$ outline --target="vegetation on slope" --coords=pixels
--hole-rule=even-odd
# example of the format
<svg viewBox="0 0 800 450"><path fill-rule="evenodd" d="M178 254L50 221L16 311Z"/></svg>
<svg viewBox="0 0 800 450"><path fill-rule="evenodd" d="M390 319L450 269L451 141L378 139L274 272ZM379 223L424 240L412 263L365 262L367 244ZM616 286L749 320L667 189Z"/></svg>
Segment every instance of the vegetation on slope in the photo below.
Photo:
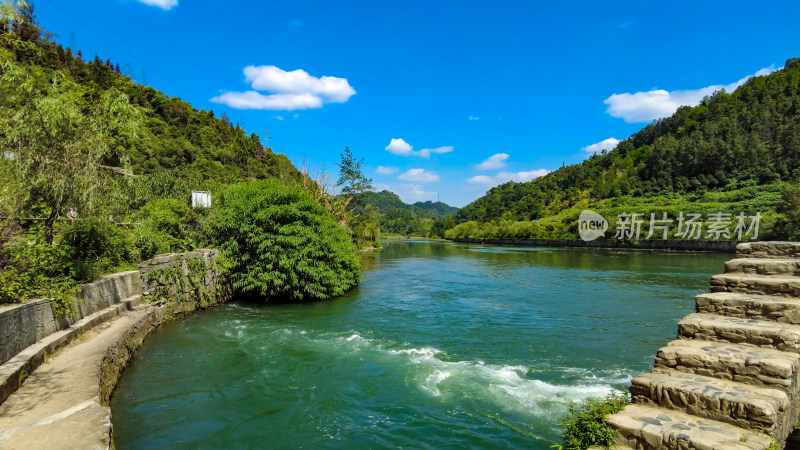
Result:
<svg viewBox="0 0 800 450"><path fill-rule="evenodd" d="M697 107L681 106L673 116L654 122L619 144L610 152L594 155L582 163L564 167L536 180L524 183L510 182L489 190L486 195L461 209L455 218L460 225L448 232L448 237L524 237L576 236L577 218L582 209L592 209L611 219L610 214L616 211L631 213L667 212L673 220L681 213L709 212L762 214L762 237L798 238L796 221L793 226L781 205L781 196L789 196L800 180L800 58L787 61L783 69L766 76L752 78L732 94L722 91L704 99Z"/></svg>
<svg viewBox="0 0 800 450"><path fill-rule="evenodd" d="M211 190L214 198L233 199L229 186L234 184L241 190L264 188L274 197L279 190L291 212L276 219L282 227L269 229L277 235L265 239L304 242L314 233L324 233L326 238L309 243L309 251L283 253L270 274L282 288L261 289L242 283L234 269L228 272L246 292L300 299L329 298L352 286L360 277L359 267L350 264L355 245L366 245L376 237L378 228L297 170L286 157L263 147L257 134L249 134L226 119L135 82L120 73L119 66L96 57L89 62L56 43L36 24L31 4L21 1L4 0L0 5L0 255L0 303L11 303L44 296L59 299L62 309L69 310L76 285L164 252L184 251L210 245L224 247L229 269L248 253L234 254L236 235L226 225L226 215L212 202L212 208L191 209L189 202L191 190ZM341 243L341 236L350 237L353 242ZM224 205L231 209L236 203L232 199Z"/></svg>
<svg viewBox="0 0 800 450"><path fill-rule="evenodd" d="M387 190L363 192L356 199L360 205L377 207L381 231L385 234L394 234L406 236L443 237L443 231L445 224L456 225L453 218L460 208L450 206L442 202L435 202L429 201L410 204L404 203L397 194Z"/></svg>

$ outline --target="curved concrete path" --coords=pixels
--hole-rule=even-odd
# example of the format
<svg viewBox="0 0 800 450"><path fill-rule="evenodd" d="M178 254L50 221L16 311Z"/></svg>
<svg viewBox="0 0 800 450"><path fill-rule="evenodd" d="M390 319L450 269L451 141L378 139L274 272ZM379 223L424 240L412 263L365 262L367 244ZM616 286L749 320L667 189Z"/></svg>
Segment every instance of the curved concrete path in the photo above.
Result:
<svg viewBox="0 0 800 450"><path fill-rule="evenodd" d="M111 445L111 423L110 407L100 405L98 378L100 364L109 346L117 342L130 327L147 314L146 310L132 311L94 328L56 353L30 375L21 387L0 406L0 449L108 449Z"/></svg>

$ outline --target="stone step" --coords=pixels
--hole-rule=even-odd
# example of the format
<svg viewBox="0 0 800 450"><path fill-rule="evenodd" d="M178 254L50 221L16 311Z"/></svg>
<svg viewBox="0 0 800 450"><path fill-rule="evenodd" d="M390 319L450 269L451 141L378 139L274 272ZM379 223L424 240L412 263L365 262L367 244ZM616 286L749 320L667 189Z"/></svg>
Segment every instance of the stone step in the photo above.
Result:
<svg viewBox="0 0 800 450"><path fill-rule="evenodd" d="M678 371L749 384L782 389L787 392L792 399L798 398L798 372L800 372L800 354L745 345L711 341L679 339L671 342L657 352L654 365L655 369L673 369Z"/></svg>
<svg viewBox="0 0 800 450"><path fill-rule="evenodd" d="M142 294L137 294L124 299L121 303L125 303L127 310L134 310L138 306L142 304L143 298Z"/></svg>
<svg viewBox="0 0 800 450"><path fill-rule="evenodd" d="M789 259L761 258L736 258L725 263L725 273L741 273L772 276L800 276L800 259L795 258Z"/></svg>
<svg viewBox="0 0 800 450"><path fill-rule="evenodd" d="M633 403L656 405L666 408L682 411L700 417L727 423L747 429L763 431L778 441L783 442L792 430L795 422L793 415L795 409L787 393L779 389L748 385L741 383L670 370L655 371L643 374L633 379L630 390Z"/></svg>
<svg viewBox="0 0 800 450"><path fill-rule="evenodd" d="M768 242L753 242L741 243L737 245L737 257L752 258L800 258L800 242L776 241Z"/></svg>
<svg viewBox="0 0 800 450"><path fill-rule="evenodd" d="M678 411L641 404L631 404L622 411L606 418L606 422L620 432L615 439L619 448L634 448L642 450L661 449L682 449L747 450L766 449L771 443L770 439L762 434L721 422L698 417Z"/></svg>
<svg viewBox="0 0 800 450"><path fill-rule="evenodd" d="M695 296L697 312L764 320L769 320L793 324L800 324L800 299L763 295L728 292L716 292Z"/></svg>
<svg viewBox="0 0 800 450"><path fill-rule="evenodd" d="M729 274L712 275L710 282L712 292L737 292L753 294L773 295L787 297L800 297L800 277L788 276L775 276L744 274Z"/></svg>
<svg viewBox="0 0 800 450"><path fill-rule="evenodd" d="M772 348L787 352L800 353L800 325L795 325L769 321L699 313L693 313L682 319L678 325L678 338L709 341L718 341L747 344L759 347Z"/></svg>

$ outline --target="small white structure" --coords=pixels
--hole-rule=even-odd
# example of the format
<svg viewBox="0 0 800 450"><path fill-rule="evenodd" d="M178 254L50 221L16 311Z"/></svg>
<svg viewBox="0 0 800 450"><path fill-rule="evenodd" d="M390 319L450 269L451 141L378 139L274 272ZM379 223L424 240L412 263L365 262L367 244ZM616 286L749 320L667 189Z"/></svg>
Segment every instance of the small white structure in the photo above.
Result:
<svg viewBox="0 0 800 450"><path fill-rule="evenodd" d="M193 208L204 207L206 208L211 207L211 193L206 191L192 191L191 196L191 203Z"/></svg>

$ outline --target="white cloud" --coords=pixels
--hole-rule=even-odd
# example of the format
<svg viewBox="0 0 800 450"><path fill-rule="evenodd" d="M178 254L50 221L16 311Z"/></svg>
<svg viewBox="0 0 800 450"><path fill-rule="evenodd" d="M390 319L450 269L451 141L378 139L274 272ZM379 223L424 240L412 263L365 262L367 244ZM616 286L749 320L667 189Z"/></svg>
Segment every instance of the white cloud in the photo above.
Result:
<svg viewBox="0 0 800 450"><path fill-rule="evenodd" d="M396 155L405 156L417 156L425 159L429 159L432 153L440 154L452 152L455 148L451 146L444 146L430 149L426 148L418 151L414 151L412 146L401 138L392 138L389 144L384 149Z"/></svg>
<svg viewBox="0 0 800 450"><path fill-rule="evenodd" d="M384 149L396 155L406 156L409 155L414 154L413 147L401 138L396 139L392 138L389 144Z"/></svg>
<svg viewBox="0 0 800 450"><path fill-rule="evenodd" d="M467 120L474 121L480 120L480 117L478 116L470 115Z"/></svg>
<svg viewBox="0 0 800 450"><path fill-rule="evenodd" d="M546 175L550 172L545 169L536 169L536 170L516 172L501 172L497 175L499 179L506 179L509 181L526 182L542 176Z"/></svg>
<svg viewBox="0 0 800 450"><path fill-rule="evenodd" d="M467 180L469 183L476 184L487 184L485 185L491 184L496 182L494 177L492 177L485 175L479 175L472 177Z"/></svg>
<svg viewBox="0 0 800 450"><path fill-rule="evenodd" d="M424 191L420 185L404 184L403 187L407 190L408 194L413 200L417 201L434 200L438 200L438 196L437 192L433 191Z"/></svg>
<svg viewBox="0 0 800 450"><path fill-rule="evenodd" d="M503 168L506 164L505 162L509 157L509 155L505 153L498 153L489 157L479 164L476 165L476 169L481 170L494 170Z"/></svg>
<svg viewBox="0 0 800 450"><path fill-rule="evenodd" d="M582 150L588 153L598 153L604 150L609 151L616 147L620 140L611 137L597 143L582 147Z"/></svg>
<svg viewBox="0 0 800 450"><path fill-rule="evenodd" d="M211 99L212 102L225 104L236 109L275 110L284 110L289 111L296 110L322 108L323 102L320 98L308 93L302 94L279 94L265 95L255 91L248 91L246 92L226 92L218 96Z"/></svg>
<svg viewBox="0 0 800 450"><path fill-rule="evenodd" d="M211 99L212 102L221 103L239 109L286 110L314 109L320 108L326 103L344 103L357 92L349 85L347 79L328 76L318 78L310 75L304 70L285 71L275 66L247 66L244 70L245 80L251 85L254 90L243 92L225 92ZM267 96L258 91L271 92Z"/></svg>
<svg viewBox="0 0 800 450"><path fill-rule="evenodd" d="M386 167L382 166L378 166L376 170L377 173L380 174L389 175L397 172L399 168L390 166Z"/></svg>
<svg viewBox="0 0 800 450"><path fill-rule="evenodd" d="M480 175L475 176L468 179L468 183L492 186L498 185L509 181L524 182L543 176L549 173L549 171L544 169L539 169L537 170L514 172L503 171L494 176Z"/></svg>
<svg viewBox="0 0 800 450"><path fill-rule="evenodd" d="M281 116L276 115L272 117L275 119L281 121L282 121L285 119Z"/></svg>
<svg viewBox="0 0 800 450"><path fill-rule="evenodd" d="M442 154L452 152L455 148L451 146L443 146L438 148L428 149L422 149L418 152L418 156L426 159L430 158L431 153Z"/></svg>
<svg viewBox="0 0 800 450"><path fill-rule="evenodd" d="M613 94L603 102L608 105L606 112L614 117L623 118L627 123L647 122L673 114L681 105L695 106L706 96L710 96L715 92L724 89L728 92L732 92L747 81L752 76L747 76L733 83L726 85L714 85L692 90L683 90L669 91L658 89L644 92ZM773 66L757 71L753 76L759 76L766 75L776 70Z"/></svg>
<svg viewBox="0 0 800 450"><path fill-rule="evenodd" d="M178 0L137 0L140 2L147 5L154 6L161 8L165 10L169 10L174 7L178 5Z"/></svg>
<svg viewBox="0 0 800 450"><path fill-rule="evenodd" d="M344 103L352 96L356 94L355 90L349 85L347 79L328 76L319 78L309 75L306 71L299 69L291 71L285 71L275 66L247 66L244 70L246 81L251 84L254 89L284 94L311 94L320 97L326 102Z"/></svg>
<svg viewBox="0 0 800 450"><path fill-rule="evenodd" d="M425 169L419 168L413 168L415 169L410 169L398 177L399 179L407 181L426 182L432 182L439 181L440 177L436 173L432 172L426 172Z"/></svg>

